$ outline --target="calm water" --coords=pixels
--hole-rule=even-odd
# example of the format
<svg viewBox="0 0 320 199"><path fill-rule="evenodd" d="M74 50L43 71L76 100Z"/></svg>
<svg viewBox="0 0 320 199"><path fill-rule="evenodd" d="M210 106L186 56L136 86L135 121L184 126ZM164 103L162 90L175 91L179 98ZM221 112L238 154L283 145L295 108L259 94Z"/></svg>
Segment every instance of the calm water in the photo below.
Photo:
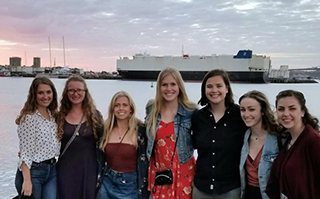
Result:
<svg viewBox="0 0 320 199"><path fill-rule="evenodd" d="M0 198L7 199L11 198L16 194L14 186L14 177L17 165L18 139L16 131L17 127L14 122L15 119L22 107L27 97L29 87L33 79L28 78L0 77L0 164ZM110 100L114 93L120 90L124 90L130 93L134 100L137 107L137 115L140 119L144 119L144 107L148 100L154 97L155 93L155 82L153 88L151 88L151 82L126 81L114 80L87 80L88 86L98 108L106 118L107 114L107 110ZM318 101L320 98L320 84L232 84L232 88L235 96L235 102L244 93L253 89L263 91L268 97L271 103L274 104L275 97L278 92L285 89L295 89L303 92L307 100L307 104L311 113L320 118L320 107ZM197 103L200 96L200 83L186 83L186 88L190 99ZM60 96L66 80L64 79L52 79L56 86L59 96Z"/></svg>

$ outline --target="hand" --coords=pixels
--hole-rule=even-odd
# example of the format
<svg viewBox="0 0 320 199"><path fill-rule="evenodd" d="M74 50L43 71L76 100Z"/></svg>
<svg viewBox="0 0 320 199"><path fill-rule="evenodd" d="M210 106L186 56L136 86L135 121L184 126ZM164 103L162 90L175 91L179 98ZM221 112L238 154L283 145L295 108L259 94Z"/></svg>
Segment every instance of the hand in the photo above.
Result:
<svg viewBox="0 0 320 199"><path fill-rule="evenodd" d="M21 195L30 196L32 193L32 182L30 181L24 181L22 185L22 188Z"/></svg>

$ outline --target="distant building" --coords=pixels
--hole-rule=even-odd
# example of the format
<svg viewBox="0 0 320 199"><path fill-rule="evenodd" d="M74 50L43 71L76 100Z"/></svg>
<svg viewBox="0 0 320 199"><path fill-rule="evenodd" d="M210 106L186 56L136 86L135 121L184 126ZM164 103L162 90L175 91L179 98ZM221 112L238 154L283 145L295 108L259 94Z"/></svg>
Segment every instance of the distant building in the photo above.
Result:
<svg viewBox="0 0 320 199"><path fill-rule="evenodd" d="M34 57L33 60L33 67L36 68L40 68L41 66L41 58L39 57Z"/></svg>
<svg viewBox="0 0 320 199"><path fill-rule="evenodd" d="M16 67L21 66L21 58L19 57L10 57L9 61L10 63L10 67Z"/></svg>

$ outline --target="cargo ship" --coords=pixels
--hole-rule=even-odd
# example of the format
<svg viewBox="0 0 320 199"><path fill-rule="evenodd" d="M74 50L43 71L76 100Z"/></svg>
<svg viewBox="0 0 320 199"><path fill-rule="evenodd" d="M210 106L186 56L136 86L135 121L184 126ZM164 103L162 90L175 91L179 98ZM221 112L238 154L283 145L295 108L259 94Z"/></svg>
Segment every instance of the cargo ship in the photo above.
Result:
<svg viewBox="0 0 320 199"><path fill-rule="evenodd" d="M236 82L241 82L264 83L268 82L268 75L271 68L271 58L264 55L259 55L253 54L251 50L241 50L235 55L217 55L203 56L182 54L182 56L153 56L145 53L143 54L135 54L132 59L125 57L120 57L117 61L117 70L123 80L140 80L155 81L160 71L164 68L169 67L173 67L179 70L185 82L186 81L201 81L207 72L214 69L223 69L227 72L231 81Z"/></svg>

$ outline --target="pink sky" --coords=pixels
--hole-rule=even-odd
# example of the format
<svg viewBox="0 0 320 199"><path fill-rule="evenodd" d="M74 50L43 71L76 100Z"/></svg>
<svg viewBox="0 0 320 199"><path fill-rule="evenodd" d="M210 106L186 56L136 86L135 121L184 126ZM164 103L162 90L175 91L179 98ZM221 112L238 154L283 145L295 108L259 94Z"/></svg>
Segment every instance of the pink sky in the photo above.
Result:
<svg viewBox="0 0 320 199"><path fill-rule="evenodd" d="M52 66L55 58L57 66L63 66L62 35L65 39L66 53L66 65L72 68L77 67L86 70L103 71L116 71L116 59L120 56L126 56L130 57L136 53L146 52L152 55L181 55L182 45L184 46L184 52L191 55L235 54L241 49L250 49L256 54L271 56L273 68L277 68L281 65L287 65L291 68L311 67L320 65L320 45L316 42L320 34L320 2L304 0L290 1L265 1L257 0L239 3L239 1L231 0L227 2L223 0L210 1L206 0L160 0L156 3L143 0L127 1L109 1L61 0L23 1L1 0L0 5L0 65L9 64L9 57L17 56L22 58L22 65L32 65L33 57L41 57L41 66L50 66L48 36L51 40L52 58Z"/></svg>

